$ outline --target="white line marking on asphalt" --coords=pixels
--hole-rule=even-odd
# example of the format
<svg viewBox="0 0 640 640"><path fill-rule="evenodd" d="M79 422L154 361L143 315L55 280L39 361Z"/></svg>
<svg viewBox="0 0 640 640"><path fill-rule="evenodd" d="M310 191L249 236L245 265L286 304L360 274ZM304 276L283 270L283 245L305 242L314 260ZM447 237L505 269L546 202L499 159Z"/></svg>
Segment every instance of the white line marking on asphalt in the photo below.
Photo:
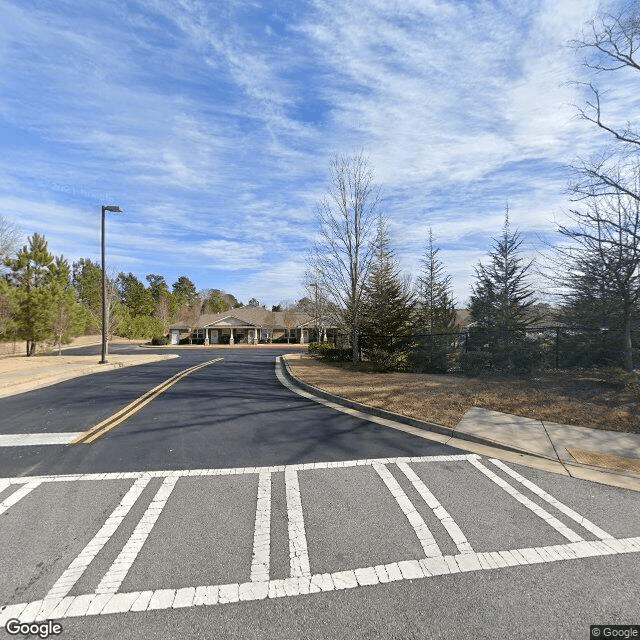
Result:
<svg viewBox="0 0 640 640"><path fill-rule="evenodd" d="M178 476L170 476L165 479L127 542L101 581L96 590L96 594L115 594L126 576L163 509L178 479Z"/></svg>
<svg viewBox="0 0 640 640"><path fill-rule="evenodd" d="M262 472L259 476L255 523L252 563L250 576L252 582L264 582L269 580L270 562L271 490L271 473L266 472Z"/></svg>
<svg viewBox="0 0 640 640"><path fill-rule="evenodd" d="M379 464L374 464L373 467L385 484L395 499L413 528L421 544L427 558L441 556L442 554L433 536L422 518L415 508L415 507L386 466Z"/></svg>
<svg viewBox="0 0 640 640"><path fill-rule="evenodd" d="M441 455L352 460L346 461L322 462L261 467L225 468L210 469L154 471L120 472L105 473L15 477L11 478L0 478L0 482L9 482L9 484L24 484L30 482L62 482L131 479L135 480L140 477L159 478L193 476L209 476L254 474L263 472L276 473L287 470L308 470L342 468L357 466L366 466L378 463L384 464L401 462L412 463L450 462L465 461L476 458L477 454L458 454L454 455Z"/></svg>
<svg viewBox="0 0 640 640"><path fill-rule="evenodd" d="M82 432L62 432L60 433L8 434L0 435L0 447L30 446L53 445L65 445L78 436Z"/></svg>
<svg viewBox="0 0 640 640"><path fill-rule="evenodd" d="M39 481L32 481L25 484L14 492L3 501L0 504L0 515L6 511L12 506L14 505L27 495L42 483Z"/></svg>
<svg viewBox="0 0 640 640"><path fill-rule="evenodd" d="M461 553L473 553L473 549L457 524L446 510L407 463L397 463L399 468L412 483L415 488L431 509L447 531Z"/></svg>
<svg viewBox="0 0 640 640"><path fill-rule="evenodd" d="M102 594L90 594L8 605L0 607L0 627L4 627L9 619L14 618L30 622L47 616L59 619L89 615L142 611L220 604L284 597L361 587L394 581L422 579L436 576L474 571L496 570L502 568L610 555L640 552L640 536L635 538L575 542L551 546L478 553L467 553L414 560L406 560L373 567L364 567L331 573L292 577L281 580L216 585Z"/></svg>
<svg viewBox="0 0 640 640"><path fill-rule="evenodd" d="M149 477L138 478L100 529L79 555L74 559L46 596L45 600L52 598L65 597L73 587L99 552L114 534L149 482Z"/></svg>
<svg viewBox="0 0 640 640"><path fill-rule="evenodd" d="M469 458L469 462L497 485L501 487L504 491L513 497L524 506L529 509L571 542L578 542L583 541L583 538L541 507L522 494L509 484L486 467L475 457Z"/></svg>
<svg viewBox="0 0 640 640"><path fill-rule="evenodd" d="M286 467L285 472L286 500L287 504L291 577L307 577L311 575L304 522L297 472L294 468Z"/></svg>
<svg viewBox="0 0 640 640"><path fill-rule="evenodd" d="M559 501L532 482L515 471L499 460L495 459L491 459L492 463L544 500L602 540L614 538L614 537L603 530L590 521Z"/></svg>

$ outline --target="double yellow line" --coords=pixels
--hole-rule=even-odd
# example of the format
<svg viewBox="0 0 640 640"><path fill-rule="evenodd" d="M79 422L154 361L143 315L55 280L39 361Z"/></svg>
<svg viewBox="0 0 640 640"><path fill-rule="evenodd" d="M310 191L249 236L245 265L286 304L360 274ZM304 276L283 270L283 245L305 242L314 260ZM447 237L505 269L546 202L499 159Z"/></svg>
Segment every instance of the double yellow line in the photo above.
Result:
<svg viewBox="0 0 640 640"><path fill-rule="evenodd" d="M105 420L84 432L69 442L69 444L91 444L97 439L122 423L132 416L162 393L188 375L202 368L223 360L224 359L220 357L194 366L186 369L169 378Z"/></svg>

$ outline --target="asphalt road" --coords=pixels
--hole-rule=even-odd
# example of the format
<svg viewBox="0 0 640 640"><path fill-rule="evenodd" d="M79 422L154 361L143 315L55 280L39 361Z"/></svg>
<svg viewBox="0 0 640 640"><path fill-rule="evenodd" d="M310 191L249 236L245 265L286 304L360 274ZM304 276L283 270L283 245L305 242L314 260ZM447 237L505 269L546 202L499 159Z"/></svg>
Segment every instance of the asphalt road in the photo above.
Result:
<svg viewBox="0 0 640 640"><path fill-rule="evenodd" d="M58 607L47 614L62 623L64 638L589 638L589 624L640 624L640 515L638 493L484 459L332 410L296 395L277 381L274 371L275 350L181 350L180 358L76 379L56 386L0 400L0 433L74 432L89 428L181 369L222 355L224 360L193 373L92 445L0 447L1 475L11 480L0 482L0 603L24 606L26 618L45 601ZM88 608L101 606L123 612L98 615Z"/></svg>
<svg viewBox="0 0 640 640"><path fill-rule="evenodd" d="M256 466L364 458L455 453L455 449L400 433L332 410L300 397L281 385L275 374L275 357L288 350L257 349L219 350L181 350L179 358L82 377L25 394L0 399L0 433L71 432L83 431L100 422L174 374L195 364L223 356L223 361L197 371L166 391L123 424L91 445L0 448L0 464L6 476L73 473ZM83 349L68 352L85 355L92 350ZM120 348L120 352L132 351L130 347Z"/></svg>

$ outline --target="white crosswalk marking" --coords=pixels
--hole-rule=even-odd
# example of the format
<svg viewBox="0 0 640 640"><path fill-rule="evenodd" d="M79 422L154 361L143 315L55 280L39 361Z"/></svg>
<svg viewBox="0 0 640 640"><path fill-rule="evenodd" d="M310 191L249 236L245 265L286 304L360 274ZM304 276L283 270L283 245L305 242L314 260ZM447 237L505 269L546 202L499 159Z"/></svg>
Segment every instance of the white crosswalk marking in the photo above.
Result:
<svg viewBox="0 0 640 640"><path fill-rule="evenodd" d="M640 552L640 536L616 539L503 463L490 461L499 469L546 503L600 539L585 540L482 463L476 454L450 456L434 456L319 463L253 468L142 472L0 479L0 489L21 485L1 503L5 511L27 496L40 484L81 481L100 483L111 479L132 480L133 484L94 536L41 599L0 607L0 627L11 618L32 621L144 611L218 605L374 586L395 581L421 579L473 571L524 570L529 564L574 561L584 558ZM166 584L165 588L149 589L145 583L142 590L121 592L120 588L168 501L174 499L173 490L179 478L256 475L258 479L252 553L237 569L237 581L218 584ZM346 479L345 490L349 490L349 468L368 467L376 483L379 476L391 495L382 490L371 517L375 523L375 509L399 504L402 515L393 510L399 530L404 532L408 520L422 546L424 557L395 557L396 561L372 566L354 566L327 573L312 573L308 548L304 514L315 508L312 500L307 501L299 483L298 472L310 473L340 469ZM423 466L441 462L471 464L495 484L499 500L517 500L570 541L563 544L549 544L549 535L540 540L541 532L530 533L539 546L501 549L476 553L467 538L473 539L474 531L464 532L418 474ZM162 484L122 549L101 579L90 577L87 566L100 561L97 556L125 520L132 518L131 511L152 478L162 478ZM404 483L406 478L438 519L457 548L458 554L443 555L437 541L396 478ZM271 529L275 522L288 527L289 577L272 579L271 557L273 544L283 545L277 535L272 540ZM286 515L272 510L272 481L276 473L285 479ZM68 594L86 572L85 581L98 583L95 591L72 596ZM313 545L314 553L326 553L326 548ZM279 558L287 550L278 548Z"/></svg>
<svg viewBox="0 0 640 640"><path fill-rule="evenodd" d="M290 556L291 577L306 577L311 576L308 553L305 528L298 479L296 470L287 467L285 474L286 499L287 503Z"/></svg>
<svg viewBox="0 0 640 640"><path fill-rule="evenodd" d="M149 477L138 478L100 529L79 555L71 564L50 590L45 599L56 598L64 598L80 578L94 558L109 540L118 528L148 483Z"/></svg>
<svg viewBox="0 0 640 640"><path fill-rule="evenodd" d="M269 581L270 555L271 500L271 473L263 472L259 476L254 537L253 553L251 571L251 581L256 582L265 581Z"/></svg>
<svg viewBox="0 0 640 640"><path fill-rule="evenodd" d="M559 501L539 487L500 461L495 459L491 459L492 463L499 468L550 504L583 527L594 534L601 539L610 539L613 537L590 521Z"/></svg>
<svg viewBox="0 0 640 640"><path fill-rule="evenodd" d="M373 464L374 468L398 503L404 514L414 530L422 546L427 558L441 556L442 554L431 532L411 501L384 464Z"/></svg>
<svg viewBox="0 0 640 640"><path fill-rule="evenodd" d="M432 493L420 479L408 464L400 462L397 466L412 483L415 488L431 509L447 531L461 553L472 553L473 549L460 529L453 519Z"/></svg>
<svg viewBox="0 0 640 640"><path fill-rule="evenodd" d="M571 542L578 542L584 539L569 528L541 507L529 499L514 488L479 462L478 457L469 457L469 462L497 485L523 505L529 509Z"/></svg>
<svg viewBox="0 0 640 640"><path fill-rule="evenodd" d="M5 499L0 505L0 515L6 511L12 506L19 502L23 498L40 485L41 481L32 481L25 484Z"/></svg>
<svg viewBox="0 0 640 640"><path fill-rule="evenodd" d="M118 556L101 581L96 591L97 594L112 594L116 593L136 558L164 507L178 479L178 476L168 476L164 481L127 542Z"/></svg>

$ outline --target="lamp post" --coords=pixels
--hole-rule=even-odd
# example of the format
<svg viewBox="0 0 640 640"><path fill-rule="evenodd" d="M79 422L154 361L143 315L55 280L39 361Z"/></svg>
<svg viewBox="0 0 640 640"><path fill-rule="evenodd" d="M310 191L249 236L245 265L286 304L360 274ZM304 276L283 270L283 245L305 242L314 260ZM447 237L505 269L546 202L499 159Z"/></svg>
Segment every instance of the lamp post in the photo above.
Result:
<svg viewBox="0 0 640 640"><path fill-rule="evenodd" d="M102 205L101 228L101 254L102 276L102 356L99 364L107 363L106 357L107 355L107 317L106 294L105 256L105 212L122 213L120 207L116 205Z"/></svg>

